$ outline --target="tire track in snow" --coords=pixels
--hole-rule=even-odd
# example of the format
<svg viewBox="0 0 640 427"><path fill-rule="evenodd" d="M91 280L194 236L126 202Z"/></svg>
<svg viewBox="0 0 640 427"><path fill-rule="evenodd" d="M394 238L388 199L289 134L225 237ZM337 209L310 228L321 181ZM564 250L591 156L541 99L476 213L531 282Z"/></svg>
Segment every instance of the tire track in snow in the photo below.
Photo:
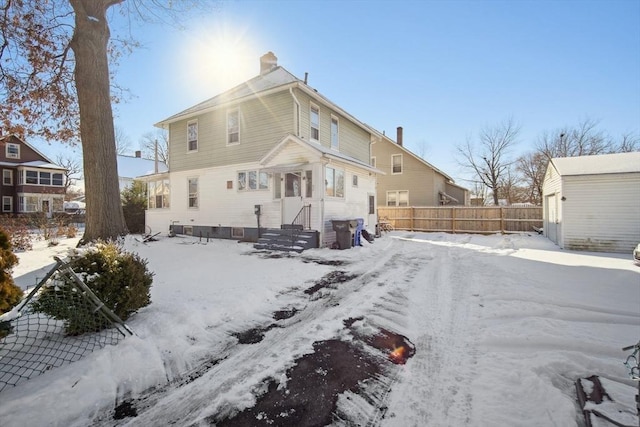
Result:
<svg viewBox="0 0 640 427"><path fill-rule="evenodd" d="M94 420L98 426L101 420L106 425L163 425L169 424L200 425L209 417L229 414L240 409L237 403L249 408L255 401L255 396L269 379L283 374L297 356L310 352L315 341L339 337L345 334L342 322L345 318L361 315L362 311L360 301L369 300L373 304L380 299L380 293L387 295L387 288L382 293L379 287L385 285L385 279L398 274L402 269L397 252L403 243L390 240L383 245L378 245L374 258L369 257L362 265L353 265L350 274L360 274L356 279L329 290L315 300L301 296L300 300L304 308L293 317L280 322L281 328L270 329L261 342L249 345L234 345L219 354L213 355L209 364L203 372L199 371L192 381L181 381L139 397L138 417L121 420L117 424L111 419ZM375 310L383 319L385 311L393 312L394 301L402 294L392 295L377 304ZM387 378L381 378L377 383L379 389L377 395L385 396L392 385ZM418 273L419 267L413 266L408 275ZM291 355L284 364L282 354ZM393 323L399 321L404 316L399 316ZM380 398L374 398L374 407ZM373 408L369 410L375 412L377 408Z"/></svg>

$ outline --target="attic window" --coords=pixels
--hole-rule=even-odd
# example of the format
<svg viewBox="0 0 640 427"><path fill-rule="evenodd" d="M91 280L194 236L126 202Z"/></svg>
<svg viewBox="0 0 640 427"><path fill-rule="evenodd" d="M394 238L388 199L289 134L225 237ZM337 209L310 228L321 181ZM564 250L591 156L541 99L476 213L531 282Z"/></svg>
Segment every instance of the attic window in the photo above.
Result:
<svg viewBox="0 0 640 427"><path fill-rule="evenodd" d="M20 159L20 144L8 143L6 145L6 158Z"/></svg>

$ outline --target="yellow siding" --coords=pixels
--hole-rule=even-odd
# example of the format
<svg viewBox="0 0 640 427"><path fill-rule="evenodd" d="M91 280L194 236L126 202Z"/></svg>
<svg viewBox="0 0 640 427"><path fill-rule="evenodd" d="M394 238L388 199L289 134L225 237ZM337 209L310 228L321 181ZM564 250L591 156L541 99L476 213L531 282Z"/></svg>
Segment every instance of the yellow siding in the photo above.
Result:
<svg viewBox="0 0 640 427"><path fill-rule="evenodd" d="M310 96L296 89L295 94L300 103L300 136L306 141L311 141L310 136L310 106L312 102L319 108L320 114L320 128L319 126L320 137L319 144L324 147L329 148L331 143L330 137L331 121L332 114L339 119L339 152L357 159L368 164L370 160L370 153L369 149L370 139L370 134L358 126L316 100L312 100Z"/></svg>
<svg viewBox="0 0 640 427"><path fill-rule="evenodd" d="M379 205L387 205L387 191L409 191L409 206L439 206L439 191L445 192L445 178L422 162L411 155L391 141L383 140L373 144L373 155L376 159L376 167L387 174L378 177L377 197ZM392 174L392 156L396 154L402 154L403 165L402 174Z"/></svg>
<svg viewBox="0 0 640 427"><path fill-rule="evenodd" d="M184 120L170 125L170 133L169 156L171 160L171 172L257 161L271 149L288 133L294 133L294 107L293 100L289 92L281 92L276 94L250 100L239 104L205 113L189 120ZM226 145L227 132L226 124L228 111L238 107L240 114L240 144ZM194 119L198 121L198 152L188 152L186 131L188 122Z"/></svg>

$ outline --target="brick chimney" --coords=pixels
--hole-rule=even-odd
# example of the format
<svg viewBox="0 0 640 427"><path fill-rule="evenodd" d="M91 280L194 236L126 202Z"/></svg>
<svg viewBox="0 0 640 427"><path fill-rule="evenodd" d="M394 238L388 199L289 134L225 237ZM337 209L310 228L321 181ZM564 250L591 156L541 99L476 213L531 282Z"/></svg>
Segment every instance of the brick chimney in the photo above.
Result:
<svg viewBox="0 0 640 427"><path fill-rule="evenodd" d="M277 67L277 58L273 52L269 51L269 52L260 57L260 75L266 74L271 71Z"/></svg>
<svg viewBox="0 0 640 427"><path fill-rule="evenodd" d="M400 125L398 128L397 126L397 144L401 146L403 146L403 129Z"/></svg>

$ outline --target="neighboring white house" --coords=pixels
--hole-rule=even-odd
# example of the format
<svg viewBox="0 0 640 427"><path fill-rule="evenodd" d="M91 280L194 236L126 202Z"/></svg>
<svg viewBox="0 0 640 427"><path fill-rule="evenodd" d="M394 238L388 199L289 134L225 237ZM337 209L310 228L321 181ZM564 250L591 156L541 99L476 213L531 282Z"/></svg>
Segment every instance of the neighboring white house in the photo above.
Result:
<svg viewBox="0 0 640 427"><path fill-rule="evenodd" d="M149 208L146 213L146 225L153 230L168 231L170 224L176 233L257 241L268 228L272 236L275 229L302 229L312 234L316 246L329 246L337 240L331 220L363 218L365 228L374 229L376 221L376 176L382 172L370 165L372 143L381 138L381 134L348 113L280 66L274 54L270 52L260 58L260 74L252 79L155 124L169 131L169 172L156 174L145 178L149 189Z"/></svg>
<svg viewBox="0 0 640 427"><path fill-rule="evenodd" d="M640 242L640 152L560 158L552 158L548 165L543 184L543 207L544 235L563 249L608 252L631 253L632 249Z"/></svg>
<svg viewBox="0 0 640 427"><path fill-rule="evenodd" d="M168 172L168 168L165 163L160 161L156 162L155 160L142 158L140 151L136 151L135 156L117 155L117 162L119 181L120 192L131 185L136 178L140 177L160 173Z"/></svg>

